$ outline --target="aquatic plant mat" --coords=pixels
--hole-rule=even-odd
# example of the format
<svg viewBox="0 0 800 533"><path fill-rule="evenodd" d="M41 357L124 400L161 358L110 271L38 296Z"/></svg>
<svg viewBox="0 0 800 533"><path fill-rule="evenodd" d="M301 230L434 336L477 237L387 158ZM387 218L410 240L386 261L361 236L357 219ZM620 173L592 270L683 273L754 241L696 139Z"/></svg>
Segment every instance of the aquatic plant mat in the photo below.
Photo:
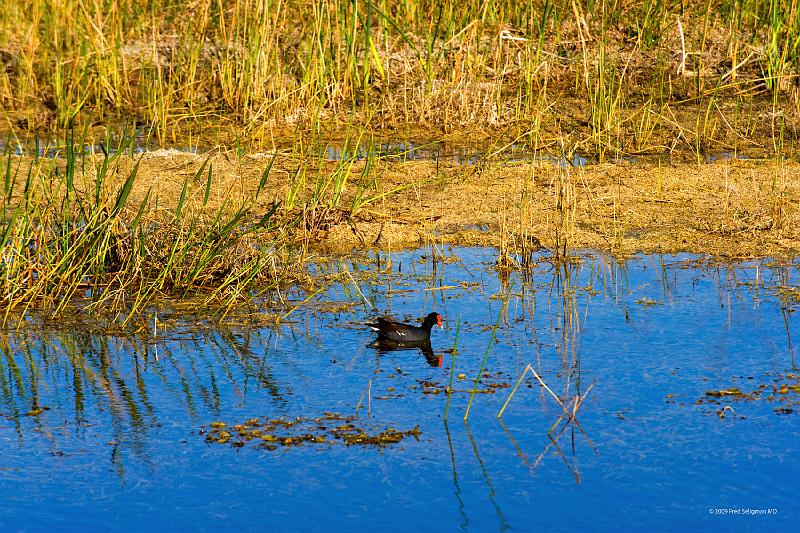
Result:
<svg viewBox="0 0 800 533"><path fill-rule="evenodd" d="M418 440L421 432L418 426L406 431L401 431L390 427L370 433L356 416L345 416L333 413L325 413L321 416L313 418L297 417L293 418L265 419L254 418L228 427L223 421L212 422L209 427L200 432L208 443L229 444L234 447L241 447L248 443L257 444L269 450L275 450L282 446L297 446L305 444L331 444L339 442L349 446L353 445L386 446L399 443L407 437L413 437Z"/></svg>
<svg viewBox="0 0 800 533"><path fill-rule="evenodd" d="M762 401L772 405L775 413L786 415L796 413L800 404L800 375L790 372L783 376L772 376L768 375L758 380L755 376L739 376L731 382L740 383L744 390L737 386L724 389L706 391L704 396L694 401L694 405L715 407L714 413L721 418L728 416L745 418L737 413L738 405L749 402ZM670 393L667 397L668 403L678 402L682 400Z"/></svg>

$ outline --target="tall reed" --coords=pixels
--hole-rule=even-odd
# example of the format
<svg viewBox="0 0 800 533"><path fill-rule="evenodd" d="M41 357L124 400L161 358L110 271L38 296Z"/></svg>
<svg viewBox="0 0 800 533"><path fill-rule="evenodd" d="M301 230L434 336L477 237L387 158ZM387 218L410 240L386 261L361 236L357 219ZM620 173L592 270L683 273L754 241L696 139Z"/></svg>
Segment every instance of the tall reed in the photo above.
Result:
<svg viewBox="0 0 800 533"><path fill-rule="evenodd" d="M615 129L631 120L655 93L675 104L691 104L710 87L717 95L757 95L765 86L780 109L790 104L798 91L791 82L800 64L800 17L794 1L740 2L697 0L677 4L655 0L632 2L534 0L530 2L430 0L391 2L386 0L310 1L235 0L228 2L169 0L103 2L99 0L26 0L5 6L0 15L0 100L6 112L5 125L27 129L133 116L151 125L159 140L177 140L180 133L213 121L233 123L258 142L266 142L277 129L336 127L351 120L376 127L418 125L449 131L468 125L471 129L531 132L545 143L559 136L579 135L588 148L615 153L625 148L624 136ZM565 120L580 100L590 104L588 122Z"/></svg>

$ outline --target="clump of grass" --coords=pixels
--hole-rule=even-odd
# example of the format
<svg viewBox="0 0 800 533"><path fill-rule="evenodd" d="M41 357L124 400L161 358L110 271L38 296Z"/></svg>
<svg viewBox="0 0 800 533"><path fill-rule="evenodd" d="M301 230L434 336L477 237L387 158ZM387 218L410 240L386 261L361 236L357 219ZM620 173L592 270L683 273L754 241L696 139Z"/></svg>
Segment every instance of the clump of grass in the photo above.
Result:
<svg viewBox="0 0 800 533"><path fill-rule="evenodd" d="M2 164L2 217L0 221L0 289L4 289L1 307L7 314L16 308L25 311L32 306L51 309L57 315L77 299L86 302L89 310L125 311L128 320L155 298L203 295L202 301L216 301L227 307L250 296L255 289L269 290L293 280L305 261L308 248L330 227L347 222L357 234L356 217L371 205L419 182L384 188L378 176L384 159L371 150L361 151L361 132L337 162L326 161L321 154L310 155L298 146L292 154L264 158L258 174L251 177L215 171L215 161L210 154L201 164L182 158L174 168L189 169L177 180L158 172L158 180L168 179L172 185L154 184L150 173L144 179L139 176L140 161L145 155L135 155L131 136L112 149L111 133L99 145L102 155L91 155L84 140L74 140L70 129L61 151L51 158L14 156L9 147ZM276 169L288 174L288 187L272 179ZM236 177L236 190L230 190L232 177Z"/></svg>
<svg viewBox="0 0 800 533"><path fill-rule="evenodd" d="M552 247L554 259L560 261L568 259L570 254L572 236L574 231L578 192L572 176L573 169L568 163L559 168L557 174L552 180L552 186L556 201L556 216L550 225L553 233L553 242Z"/></svg>
<svg viewBox="0 0 800 533"><path fill-rule="evenodd" d="M261 234L270 230L279 202L254 219L249 213L264 189L271 166L267 167L254 196L237 206L228 201L211 210L208 202L213 183L213 167L205 163L194 175L185 177L177 204L166 211L150 190L134 202L131 194L137 180L138 160L122 177L111 177L119 168L127 144L99 158L79 155L75 141L68 135L64 156L49 160L37 159L29 164L25 178L20 180L23 160L6 154L2 215L0 222L0 305L6 316L17 308L24 311L32 306L50 308L55 316L77 299L89 302L89 309L103 308L133 316L157 296L183 297L200 292L225 302L246 296L252 286L273 286L284 279L275 267L280 260L281 243ZM203 194L198 206L189 206L189 189L200 189Z"/></svg>

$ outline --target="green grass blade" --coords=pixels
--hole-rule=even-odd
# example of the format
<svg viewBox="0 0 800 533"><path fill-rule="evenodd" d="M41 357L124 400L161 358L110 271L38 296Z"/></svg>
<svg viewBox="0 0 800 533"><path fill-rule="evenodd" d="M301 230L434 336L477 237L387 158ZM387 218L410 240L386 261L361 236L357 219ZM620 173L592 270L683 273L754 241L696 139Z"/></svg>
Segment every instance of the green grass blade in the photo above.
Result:
<svg viewBox="0 0 800 533"><path fill-rule="evenodd" d="M141 159L135 165L119 192L110 216L113 217L117 215L125 205L126 203L136 177Z"/></svg>
<svg viewBox="0 0 800 533"><path fill-rule="evenodd" d="M141 218L148 203L151 194L152 188L150 188L146 194L138 209L137 213L135 217L130 226L131 232L135 232L139 224Z"/></svg>
<svg viewBox="0 0 800 533"><path fill-rule="evenodd" d="M265 227L271 218L276 212L281 205L281 201L275 201L269 211L264 215L256 225L254 229L261 228Z"/></svg>
<svg viewBox="0 0 800 533"><path fill-rule="evenodd" d="M209 169L208 169L206 186L202 206L205 207L208 201L212 183L212 171L213 165L209 165Z"/></svg>
<svg viewBox="0 0 800 533"><path fill-rule="evenodd" d="M453 383L455 368L455 360L457 351L458 339L460 330L461 320L459 315L453 348L451 353L452 357L449 386L448 388L446 405L443 420L447 421L448 414L450 405L453 388Z"/></svg>
<svg viewBox="0 0 800 533"><path fill-rule="evenodd" d="M186 197L188 188L189 180L189 176L187 176L184 181L178 203L177 204L175 214L175 221L177 222L180 218L183 208L186 202Z"/></svg>
<svg viewBox="0 0 800 533"><path fill-rule="evenodd" d="M465 422L468 418L472 403L477 392L477 387L481 380L491 349L496 337L496 333L508 304L509 300L506 298L500 311L496 322L492 330L492 334L483 359L481 366L475 379L473 387L464 417Z"/></svg>
<svg viewBox="0 0 800 533"><path fill-rule="evenodd" d="M274 163L277 156L277 152L270 160L266 168L263 173L256 192L255 197L257 198L265 185L270 174Z"/></svg>

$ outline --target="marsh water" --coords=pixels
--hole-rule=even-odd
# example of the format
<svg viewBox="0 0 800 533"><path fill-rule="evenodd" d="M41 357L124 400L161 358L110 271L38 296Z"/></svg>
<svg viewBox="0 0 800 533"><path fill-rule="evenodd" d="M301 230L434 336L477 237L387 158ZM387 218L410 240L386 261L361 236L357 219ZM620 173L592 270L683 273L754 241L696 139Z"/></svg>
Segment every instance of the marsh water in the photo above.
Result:
<svg viewBox="0 0 800 533"><path fill-rule="evenodd" d="M526 145L515 143L499 144L468 139L451 142L425 140L410 138L402 140L392 139L377 140L373 139L355 144L341 141L319 141L310 149L310 153L329 161L380 159L399 161L434 161L438 163L466 166L473 165L486 158L509 162L532 161L543 161L559 167L581 167L599 162L597 158L576 153L558 155L537 151ZM78 143L80 153L87 155L91 154L114 153L121 150L135 154L159 152L163 154L184 153L198 154L212 151L219 144L207 139L200 139L195 142L164 144L158 143L145 126L134 130L133 135L128 135L123 128L112 129L106 132L107 137L101 141L85 139ZM15 138L10 132L0 130L0 152L51 158L59 157L65 152L64 139L53 137L37 138L24 140ZM654 163L671 161L677 158L676 154L666 152L635 156L626 156L612 159L618 162L636 163L641 161ZM752 155L734 151L708 152L703 158L706 163L732 159L747 159ZM290 152L294 147L289 141L281 141L266 152L281 151ZM697 161L696 155L692 155L688 160Z"/></svg>
<svg viewBox="0 0 800 533"><path fill-rule="evenodd" d="M5 331L0 356L0 529L30 529L29 516L37 515L36 528L306 530L337 524L355 530L493 530L655 528L773 529L794 524L800 505L794 492L800 473L800 386L792 345L800 332L796 308L798 264L766 261L720 265L695 256L638 256L623 263L589 252L568 263L535 256L526 271L497 271L497 250L476 248L423 249L318 264L334 283L301 306L308 293L282 294L296 309L280 327L216 326L200 317L185 317L153 332L119 336L74 329L31 318L26 325ZM430 354L414 349L381 352L370 346L373 336L363 323L382 313L413 322L434 309L444 316L445 331L433 331ZM399 440L348 445L325 429L328 420L349 424L372 436L390 428L409 433ZM232 428L253 419L286 421L285 435L243 441ZM285 441L291 421L293 434L319 434L319 440ZM527 371L500 419L497 415L529 363L536 374ZM224 424L234 436L229 440L209 437ZM464 421L471 389L479 390ZM454 385L445 422L450 379ZM566 417L559 401L575 416Z"/></svg>
<svg viewBox="0 0 800 533"><path fill-rule="evenodd" d="M378 140L372 139L356 143L338 140L318 141L309 148L309 154L331 161L374 159L378 158L399 161L428 160L463 166L472 165L489 155L508 161L542 160L561 166L584 166L591 161L579 154L572 154L569 158L537 153L528 146L512 143L501 145L465 139L456 142L430 141L414 138L401 140L390 139ZM209 153L219 146L218 142L204 138L183 143L159 143L145 126L134 130L131 136L124 128L110 129L105 132L106 137L102 140L86 138L79 140L77 151L83 154L101 154L105 152L112 154L120 150L136 154L149 152L174 153ZM0 130L0 153L54 158L65 153L65 142L63 138L50 137L27 139L18 139L11 132ZM289 141L278 141L269 152L291 152L295 146Z"/></svg>

